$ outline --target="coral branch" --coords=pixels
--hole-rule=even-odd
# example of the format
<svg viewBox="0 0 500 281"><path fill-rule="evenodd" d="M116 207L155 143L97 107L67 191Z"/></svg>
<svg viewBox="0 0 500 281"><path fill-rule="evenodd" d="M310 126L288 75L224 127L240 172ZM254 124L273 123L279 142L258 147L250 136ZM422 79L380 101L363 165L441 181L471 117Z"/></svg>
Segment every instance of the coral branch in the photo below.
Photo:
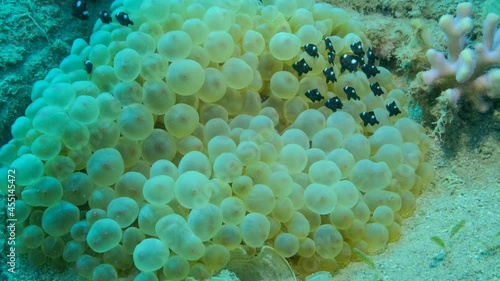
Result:
<svg viewBox="0 0 500 281"><path fill-rule="evenodd" d="M500 29L496 28L500 20L500 16L490 13L483 22L483 41L476 43L473 49L465 47L465 43L472 26L472 3L462 3L457 6L457 16L445 15L440 20L440 26L447 38L448 55L431 48L426 55L432 69L422 72L422 82L442 88L443 94L451 104L456 106L458 100L465 97L473 103L477 110L483 112L488 110L491 105L482 98L486 96L490 98L496 98L500 97L498 84L500 80Z"/></svg>
<svg viewBox="0 0 500 281"><path fill-rule="evenodd" d="M457 15L454 19L451 15L446 15L441 18L439 23L441 27L447 36L447 45L449 52L449 59L453 62L457 60L460 53L463 49L465 44L465 37L472 29L473 24L472 20L470 16L472 12L472 3L462 3L457 6Z"/></svg>

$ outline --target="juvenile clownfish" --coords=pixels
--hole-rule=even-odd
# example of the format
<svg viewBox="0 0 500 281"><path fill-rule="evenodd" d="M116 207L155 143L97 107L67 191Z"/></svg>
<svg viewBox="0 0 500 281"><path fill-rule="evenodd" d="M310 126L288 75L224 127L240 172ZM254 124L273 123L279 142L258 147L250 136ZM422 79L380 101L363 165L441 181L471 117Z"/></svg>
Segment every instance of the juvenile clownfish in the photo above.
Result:
<svg viewBox="0 0 500 281"><path fill-rule="evenodd" d="M350 45L350 49L351 49L353 53L359 57L363 57L364 55L364 51L362 47L362 43L359 41L360 42L353 43Z"/></svg>
<svg viewBox="0 0 500 281"><path fill-rule="evenodd" d="M338 111L336 110L338 109L342 109L343 105L341 101L338 97L333 97L329 99L325 102L325 107L329 108L330 109L334 112Z"/></svg>
<svg viewBox="0 0 500 281"><path fill-rule="evenodd" d="M334 67L329 67L331 68L325 68L323 71L324 76L325 74L326 79L326 83L328 83L330 80L333 84L333 82L337 82L333 68Z"/></svg>
<svg viewBox="0 0 500 281"><path fill-rule="evenodd" d="M305 60L306 59L301 59L300 61L293 63L292 68L297 71L299 77L303 74L307 74L308 72L312 70L312 69L307 63Z"/></svg>
<svg viewBox="0 0 500 281"><path fill-rule="evenodd" d="M333 49L333 45L329 37L325 37L324 40L326 49L331 52L335 53L335 50Z"/></svg>
<svg viewBox="0 0 500 281"><path fill-rule="evenodd" d="M340 57L341 70L342 74L345 70L349 70L349 72L353 72L357 71L358 66L360 61L359 57L358 57L354 55L349 55L345 54Z"/></svg>
<svg viewBox="0 0 500 281"><path fill-rule="evenodd" d="M72 5L72 15L77 18L83 20L88 20L89 18L89 13L87 9L86 8L86 1L84 0L75 0Z"/></svg>
<svg viewBox="0 0 500 281"><path fill-rule="evenodd" d="M389 117L394 116L395 116L401 113L400 109L397 106L396 102L394 100L392 103L388 103L386 104L386 108L389 112Z"/></svg>
<svg viewBox="0 0 500 281"><path fill-rule="evenodd" d="M363 112L359 114L359 115L362 120L364 124L364 126L367 126L369 124L372 126L376 124L379 124L379 122L376 118L374 111L370 111L368 112Z"/></svg>
<svg viewBox="0 0 500 281"><path fill-rule="evenodd" d="M370 89L371 89L375 96L380 96L385 93L384 92L381 87L379 83L377 82L373 83L370 84Z"/></svg>
<svg viewBox="0 0 500 281"><path fill-rule="evenodd" d="M367 78L373 77L380 73L380 72L376 67L374 64L363 64L361 68L364 73L366 74Z"/></svg>
<svg viewBox="0 0 500 281"><path fill-rule="evenodd" d="M345 94L347 95L347 99L349 100L352 99L356 100L360 100L360 98L357 94L355 89L354 88L349 86L345 86L343 89Z"/></svg>
<svg viewBox="0 0 500 281"><path fill-rule="evenodd" d="M304 47L306 53L311 56L316 58L319 57L318 50L317 46L313 44L306 44Z"/></svg>
<svg viewBox="0 0 500 281"><path fill-rule="evenodd" d="M366 53L369 65L370 64L374 64L376 60L380 59L379 58L379 57L375 55L371 49L372 48L368 48L367 52Z"/></svg>
<svg viewBox="0 0 500 281"><path fill-rule="evenodd" d="M334 60L336 55L335 51L329 51L328 54L328 63L332 65L334 65Z"/></svg>
<svg viewBox="0 0 500 281"><path fill-rule="evenodd" d="M88 74L90 74L91 73L93 69L93 65L91 61L87 58L84 62L85 69Z"/></svg>
<svg viewBox="0 0 500 281"><path fill-rule="evenodd" d="M310 99L313 103L317 101L323 100L324 98L321 94L318 89L311 89L313 90L308 90L305 94L306 97Z"/></svg>
<svg viewBox="0 0 500 281"><path fill-rule="evenodd" d="M131 21L127 13L122 12L118 12L120 13L115 14L115 17L120 24L124 26L132 25L134 24L133 21Z"/></svg>
<svg viewBox="0 0 500 281"><path fill-rule="evenodd" d="M104 24L108 24L112 22L112 18L110 14L105 10L104 10L100 13L99 17Z"/></svg>

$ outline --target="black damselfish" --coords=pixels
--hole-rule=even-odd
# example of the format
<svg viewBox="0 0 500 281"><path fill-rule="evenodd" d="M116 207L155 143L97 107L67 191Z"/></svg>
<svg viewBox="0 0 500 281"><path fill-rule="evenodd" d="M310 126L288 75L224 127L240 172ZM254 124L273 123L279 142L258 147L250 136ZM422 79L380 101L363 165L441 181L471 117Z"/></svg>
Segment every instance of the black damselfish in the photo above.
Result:
<svg viewBox="0 0 500 281"><path fill-rule="evenodd" d="M313 90L308 90L305 94L306 97L310 99L313 103L317 101L323 100L324 98L321 94L318 89L311 89Z"/></svg>
<svg viewBox="0 0 500 281"><path fill-rule="evenodd" d="M367 78L373 77L380 73L380 72L376 67L374 64L363 64L361 68L364 73L366 74Z"/></svg>
<svg viewBox="0 0 500 281"><path fill-rule="evenodd" d="M334 65L334 60L336 55L335 51L329 51L328 54L328 63L332 65Z"/></svg>
<svg viewBox="0 0 500 281"><path fill-rule="evenodd" d="M360 57L363 57L364 55L364 51L362 47L362 43L359 41L360 42L352 43L350 46L351 49L354 54Z"/></svg>
<svg viewBox="0 0 500 281"><path fill-rule="evenodd" d="M299 77L303 74L307 74L308 72L312 70L312 69L307 63L305 60L306 59L301 59L301 60L292 64L292 68L297 71Z"/></svg>
<svg viewBox="0 0 500 281"><path fill-rule="evenodd" d="M388 103L386 104L386 108L389 112L389 117L394 116L395 116L401 113L400 109L397 106L396 102L394 100L392 103Z"/></svg>
<svg viewBox="0 0 500 281"><path fill-rule="evenodd" d="M100 13L99 17L104 24L108 24L112 22L112 18L110 14L105 10L104 10Z"/></svg>
<svg viewBox="0 0 500 281"><path fill-rule="evenodd" d="M364 126L367 126L368 124L372 125L379 124L379 122L376 118L374 111L371 111L367 112L363 112L359 114L359 115L362 120L364 124Z"/></svg>
<svg viewBox="0 0 500 281"><path fill-rule="evenodd" d="M331 52L334 52L335 54L335 51L333 47L333 45L329 37L325 37L324 40L326 49Z"/></svg>
<svg viewBox="0 0 500 281"><path fill-rule="evenodd" d="M115 18L117 19L118 23L119 23L124 26L132 25L134 24L133 21L131 21L127 13L122 12L118 12L120 13L115 14Z"/></svg>
<svg viewBox="0 0 500 281"><path fill-rule="evenodd" d="M349 55L345 54L340 57L341 70L342 74L345 70L349 70L349 72L356 72L359 64L360 58L354 55Z"/></svg>
<svg viewBox="0 0 500 281"><path fill-rule="evenodd" d="M318 50L317 46L313 44L306 44L304 47L306 53L311 56L314 57L319 57Z"/></svg>
<svg viewBox="0 0 500 281"><path fill-rule="evenodd" d="M385 93L384 92L379 83L378 82L372 83L370 85L370 89L371 89L375 96L380 96Z"/></svg>
<svg viewBox="0 0 500 281"><path fill-rule="evenodd" d="M341 101L338 97L333 97L329 99L325 102L325 107L329 108L330 109L334 112L335 112L339 109L342 109L343 105Z"/></svg>
<svg viewBox="0 0 500 281"><path fill-rule="evenodd" d="M352 99L356 100L360 100L360 98L357 94L355 89L354 88L349 86L345 86L343 89L346 95L348 100Z"/></svg>
<svg viewBox="0 0 500 281"><path fill-rule="evenodd" d="M89 13L86 7L86 1L84 0L74 0L72 6L72 15L77 18L83 20L88 20L89 18Z"/></svg>
<svg viewBox="0 0 500 281"><path fill-rule="evenodd" d="M84 62L85 69L88 74L90 74L91 73L93 69L93 65L91 61L87 58Z"/></svg>
<svg viewBox="0 0 500 281"><path fill-rule="evenodd" d="M330 82L330 80L333 84L333 82L337 82L333 68L334 67L329 67L331 68L325 68L323 71L324 76L325 74L326 79L326 83Z"/></svg>
<svg viewBox="0 0 500 281"><path fill-rule="evenodd" d="M379 58L379 57L375 55L371 49L372 48L368 48L367 52L366 53L368 59L368 63L370 64L374 64L376 60L380 59Z"/></svg>

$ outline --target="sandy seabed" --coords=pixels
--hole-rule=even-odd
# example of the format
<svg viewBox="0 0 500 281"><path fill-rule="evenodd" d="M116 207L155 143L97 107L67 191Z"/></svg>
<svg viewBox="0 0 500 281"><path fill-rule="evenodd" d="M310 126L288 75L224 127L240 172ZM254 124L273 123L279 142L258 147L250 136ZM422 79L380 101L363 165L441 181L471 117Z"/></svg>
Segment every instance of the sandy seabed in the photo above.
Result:
<svg viewBox="0 0 500 281"><path fill-rule="evenodd" d="M383 280L432 281L452 281L456 280L487 281L500 280L500 114L498 104L492 111L484 114L459 111L441 138L433 137L429 156L437 171L437 178L431 186L427 187L418 199L415 213L404 221L400 240L390 244L384 252L372 257ZM70 1L33 0L27 1L1 0L0 5L0 46L2 51L0 55L0 146L11 138L9 131L14 120L23 113L30 100L31 85L59 63L68 54L71 43L76 37L88 38L92 31L93 24L100 10L109 8L110 0L87 5L92 16L88 22L71 18ZM381 32L391 34L379 48L385 50L387 57L384 65L397 75L396 82L401 89L406 90L417 72L429 67L415 58L421 57L425 50L417 51L411 56L406 55L411 31L411 18L424 17L431 30L437 31L437 22L441 14L453 13L458 1L436 1L432 5L423 1L349 1L348 5L339 0L332 0L334 5L353 10L353 16L367 26L371 42L381 41ZM15 274L7 274L6 254L7 230L3 223L0 230L0 244L2 248L0 280L53 281L80 280L73 267L61 271L48 266L34 268L23 257L19 257ZM334 274L333 280L373 280L375 272L365 264L359 262L350 264ZM433 236L441 236L447 243L448 251L444 260L431 268L431 262L442 250L429 239ZM447 239L451 228L463 218L468 223L451 241ZM480 27L483 1L473 1L476 29ZM427 104L420 104L424 109L422 123L431 133L433 126L431 117L425 114L425 107L433 104L432 100ZM436 31L437 42L442 42L442 35ZM0 198L0 205L5 206L5 198ZM0 218L5 222L5 214L1 213Z"/></svg>

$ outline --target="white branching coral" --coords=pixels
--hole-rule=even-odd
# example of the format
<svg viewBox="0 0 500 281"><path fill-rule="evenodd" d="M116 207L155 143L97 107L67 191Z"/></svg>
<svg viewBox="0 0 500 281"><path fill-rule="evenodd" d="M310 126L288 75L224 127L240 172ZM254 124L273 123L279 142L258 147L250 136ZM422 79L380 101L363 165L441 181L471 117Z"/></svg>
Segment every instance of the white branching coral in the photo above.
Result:
<svg viewBox="0 0 500 281"><path fill-rule="evenodd" d="M500 29L496 27L500 21L500 17L492 13L488 14L483 23L483 37L481 42L477 43L471 48L466 47L467 36L472 30L472 3L462 3L457 6L456 16L448 15L441 17L439 24L446 36L448 50L447 54L431 48L426 54L432 68L423 72L422 77L424 83L434 85L444 90L442 94L452 105L456 106L459 99L465 98L471 101L476 109L483 113L492 106L484 98L488 97L494 99L500 98Z"/></svg>

